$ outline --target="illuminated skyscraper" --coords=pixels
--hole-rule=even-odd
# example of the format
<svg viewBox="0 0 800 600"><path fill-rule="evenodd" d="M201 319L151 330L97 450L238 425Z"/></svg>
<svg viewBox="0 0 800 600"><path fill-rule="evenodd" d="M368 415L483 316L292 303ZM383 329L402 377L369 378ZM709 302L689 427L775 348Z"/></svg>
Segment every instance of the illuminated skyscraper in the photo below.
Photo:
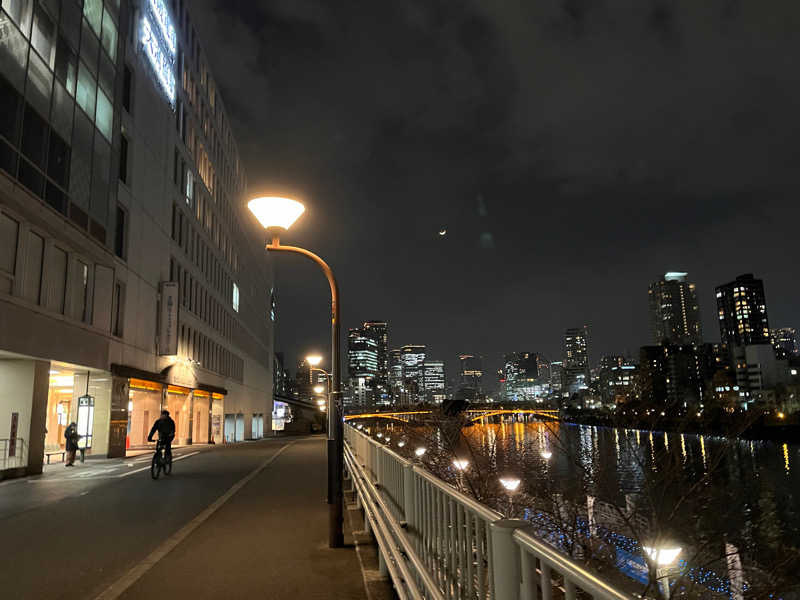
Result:
<svg viewBox="0 0 800 600"><path fill-rule="evenodd" d="M674 344L694 344L698 345L702 343L702 335L699 311L695 284L687 282L687 273L681 272L668 272L660 280L653 283L649 286L649 302L652 332L655 344L660 344L665 341Z"/></svg>
<svg viewBox="0 0 800 600"><path fill-rule="evenodd" d="M368 321L363 324L362 330L364 334L375 340L377 344L377 363L376 382L380 387L388 388L388 327L386 322L380 321Z"/></svg>
<svg viewBox="0 0 800 600"><path fill-rule="evenodd" d="M578 391L587 387L589 382L589 335L588 326L566 329L564 341L564 357L562 369L563 377L563 387L562 391L565 395L570 396Z"/></svg>
<svg viewBox="0 0 800 600"><path fill-rule="evenodd" d="M430 402L441 403L446 398L446 382L444 361L435 360L426 360L424 364L424 375L425 399Z"/></svg>
<svg viewBox="0 0 800 600"><path fill-rule="evenodd" d="M378 364L378 343L362 328L349 329L348 340L348 371L350 379L354 379L360 377L369 378L374 380L377 374Z"/></svg>
<svg viewBox="0 0 800 600"><path fill-rule="evenodd" d="M469 354L461 354L459 357L461 386L467 388L472 389L477 394L481 392L482 380L483 373L482 368L482 361L480 356Z"/></svg>
<svg viewBox="0 0 800 600"><path fill-rule="evenodd" d="M721 341L729 347L763 344L771 344L771 338L768 320L763 281L755 278L752 274L745 274L736 278L736 280L716 288L716 294Z"/></svg>
<svg viewBox="0 0 800 600"><path fill-rule="evenodd" d="M401 347L403 371L403 383L408 403L416 403L420 401L425 388L424 383L424 365L426 354L426 346L422 345L406 345Z"/></svg>
<svg viewBox="0 0 800 600"><path fill-rule="evenodd" d="M403 395L405 391L403 373L403 354L401 349L394 349L388 352L388 385L390 397L395 404L404 404L406 400Z"/></svg>

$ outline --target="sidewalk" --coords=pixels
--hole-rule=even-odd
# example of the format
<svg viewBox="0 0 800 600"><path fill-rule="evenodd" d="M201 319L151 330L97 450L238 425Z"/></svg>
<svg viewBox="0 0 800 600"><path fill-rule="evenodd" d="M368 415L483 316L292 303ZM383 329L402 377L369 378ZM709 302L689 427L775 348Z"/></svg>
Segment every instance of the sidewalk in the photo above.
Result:
<svg viewBox="0 0 800 600"><path fill-rule="evenodd" d="M155 445L151 448L144 448L128 449L126 457L114 458L109 458L105 456L97 456L87 455L85 462L80 463L80 452L76 453L76 459L74 465L74 470L105 470L122 465L126 463L134 462L138 463L144 460L143 455L151 456L155 449ZM173 446L173 452L175 456L191 451L200 451L215 447L214 445L206 444L195 444L191 445ZM43 465L43 470L42 475L33 477L40 477L51 474L54 472L63 473L65 470L65 462L59 461Z"/></svg>
<svg viewBox="0 0 800 600"><path fill-rule="evenodd" d="M164 555L119 597L132 599L148 597L205 598L238 598L251 597L294 600L305 599L367 599L359 556L354 548L352 535L345 518L345 548L333 549L328 548L328 506L325 501L327 464L324 438L305 438L296 440L286 440L285 449L215 512Z"/></svg>

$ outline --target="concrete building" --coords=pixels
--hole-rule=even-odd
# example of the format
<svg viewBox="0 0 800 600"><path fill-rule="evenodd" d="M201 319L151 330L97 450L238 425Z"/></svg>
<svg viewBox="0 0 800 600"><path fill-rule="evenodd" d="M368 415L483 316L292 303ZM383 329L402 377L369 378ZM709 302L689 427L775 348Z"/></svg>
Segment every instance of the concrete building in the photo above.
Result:
<svg viewBox="0 0 800 600"><path fill-rule="evenodd" d="M141 446L162 407L169 409L177 425L176 444L256 438L268 431L272 402L273 319L270 315L272 283L269 260L263 249L263 233L244 207L245 178L224 107L184 1L64 0L60 2L3 2L0 21L0 388L0 468L39 472L46 452L58 453L64 444L63 429L76 420L89 454L124 457L128 446Z"/></svg>
<svg viewBox="0 0 800 600"><path fill-rule="evenodd" d="M702 343L702 334L699 310L695 284L687 282L688 274L683 272L667 272L661 279L651 284L648 291L651 328L655 345L661 344L665 341L677 345Z"/></svg>

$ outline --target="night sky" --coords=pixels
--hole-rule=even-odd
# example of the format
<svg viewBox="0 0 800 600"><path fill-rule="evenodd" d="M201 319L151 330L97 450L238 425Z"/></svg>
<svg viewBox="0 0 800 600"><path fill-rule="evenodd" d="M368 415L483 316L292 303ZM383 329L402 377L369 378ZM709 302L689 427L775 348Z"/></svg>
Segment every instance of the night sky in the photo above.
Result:
<svg viewBox="0 0 800 600"><path fill-rule="evenodd" d="M192 0L192 13L235 130L252 194L287 190L306 202L307 211L282 241L315 250L328 260L341 282L344 331L372 318L389 321L391 348L408 343L428 344L431 357L445 359L451 376L460 352L482 353L486 370L496 369L504 351L536 351L558 360L565 327L590 324L592 364L604 353L633 353L650 341L646 286L668 270L686 270L698 287L706 340L719 340L713 287L748 271L764 279L771 326L799 326L797 245L800 108L800 4L795 0L531 0L523 2L411 0L387 2L288 0ZM274 262L279 314L275 349L285 351L290 369L308 349L328 350L328 290L322 275L310 261L284 255Z"/></svg>

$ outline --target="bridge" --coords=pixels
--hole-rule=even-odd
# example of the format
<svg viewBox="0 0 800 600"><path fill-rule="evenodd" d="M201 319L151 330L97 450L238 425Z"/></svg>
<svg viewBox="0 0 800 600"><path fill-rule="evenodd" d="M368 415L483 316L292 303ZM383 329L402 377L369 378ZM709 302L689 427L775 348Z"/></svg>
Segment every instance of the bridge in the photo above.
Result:
<svg viewBox="0 0 800 600"><path fill-rule="evenodd" d="M540 418L553 420L559 418L559 411L555 409L527 408L518 408L508 409L499 407L497 408L491 408L469 409L464 411L471 422L477 422L483 419L495 416L512 415L519 415L532 416ZM346 415L345 421L360 419L380 418L394 421L407 422L415 418L419 415L429 415L434 412L431 410L376 412Z"/></svg>

